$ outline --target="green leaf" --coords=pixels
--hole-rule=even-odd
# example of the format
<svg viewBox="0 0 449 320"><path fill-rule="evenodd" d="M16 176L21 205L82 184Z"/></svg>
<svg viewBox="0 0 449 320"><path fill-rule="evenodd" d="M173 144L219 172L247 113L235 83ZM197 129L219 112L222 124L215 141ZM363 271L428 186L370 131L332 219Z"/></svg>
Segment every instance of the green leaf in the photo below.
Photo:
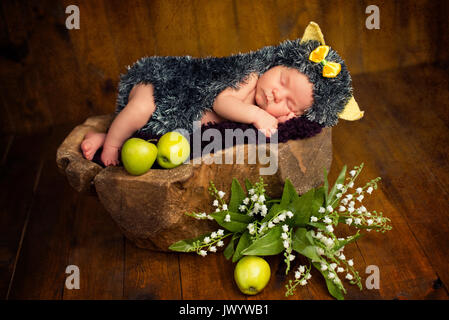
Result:
<svg viewBox="0 0 449 320"><path fill-rule="evenodd" d="M245 181L245 187L247 191L248 191L253 188L253 186L251 182L246 178Z"/></svg>
<svg viewBox="0 0 449 320"><path fill-rule="evenodd" d="M239 212L238 209L242 202L244 200L246 196L244 191L237 179L233 178L231 188L231 196L229 204L229 211L235 212Z"/></svg>
<svg viewBox="0 0 449 320"><path fill-rule="evenodd" d="M339 184L343 184L345 179L347 167L348 166L344 165L340 173L327 198L326 205L332 204L336 197L336 195L339 191L340 192L337 188L338 183Z"/></svg>
<svg viewBox="0 0 449 320"><path fill-rule="evenodd" d="M238 233L234 233L230 241L225 249L223 253L226 259L229 260L232 256L234 253L234 248L235 240L239 238L241 235Z"/></svg>
<svg viewBox="0 0 449 320"><path fill-rule="evenodd" d="M297 199L293 201L287 209L291 210L294 214L294 217L292 219L292 223L289 223L290 225L300 227L304 227L307 225L312 225L310 222L310 217L313 215L319 217L318 211L321 206L323 206L324 200L324 189L325 188L321 187L317 189L313 188L306 193L301 196Z"/></svg>
<svg viewBox="0 0 449 320"><path fill-rule="evenodd" d="M251 238L248 230L242 234L235 250L232 260L232 262L236 262L243 256L242 251L248 247L251 243Z"/></svg>
<svg viewBox="0 0 449 320"><path fill-rule="evenodd" d="M347 245L347 244L352 242L356 240L362 236L364 235L362 234L360 234L358 230L357 233L354 235L344 240L340 241L338 241L338 244L332 249L335 251L337 251L342 248L342 247Z"/></svg>
<svg viewBox="0 0 449 320"><path fill-rule="evenodd" d="M211 233L207 233L199 236L195 238L183 240L177 242L173 244L169 247L170 250L180 252L189 252L195 250L194 248L195 248L193 244L198 241L202 241L206 236L210 236Z"/></svg>
<svg viewBox="0 0 449 320"><path fill-rule="evenodd" d="M319 222L308 222L307 225L311 226L323 231L326 229L327 224Z"/></svg>
<svg viewBox="0 0 449 320"><path fill-rule="evenodd" d="M284 206L280 204L274 204L269 210L267 214L261 221L262 223L265 222L269 221L272 218L278 213L283 210L287 210L288 206Z"/></svg>
<svg viewBox="0 0 449 320"><path fill-rule="evenodd" d="M274 227L264 235L260 238L256 240L248 247L244 250L242 252L243 255L259 255L257 256L275 255L281 253L284 249L283 242L281 236L282 232L282 228L279 224L278 226Z"/></svg>
<svg viewBox="0 0 449 320"><path fill-rule="evenodd" d="M325 189L324 187L320 187L320 188L315 189L314 199L311 204L311 211L313 214L318 213L319 208L324 206L325 202Z"/></svg>
<svg viewBox="0 0 449 320"><path fill-rule="evenodd" d="M322 271L320 265L322 265L318 262L312 262L312 263L316 269L320 271L324 278L325 279L328 290L331 295L338 300L344 300L344 296L343 292L332 280L328 279L328 271Z"/></svg>
<svg viewBox="0 0 449 320"><path fill-rule="evenodd" d="M247 226L254 218L249 216L229 211L221 211L210 214L216 221L219 225L231 232L235 233L244 231L247 227ZM224 221L225 218L229 213L231 221L229 222Z"/></svg>
<svg viewBox="0 0 449 320"><path fill-rule="evenodd" d="M292 218L293 226L304 227L310 220L312 213L312 205L315 198L315 189L312 189L298 198L293 201L291 205L291 210L294 214L294 217Z"/></svg>
<svg viewBox="0 0 449 320"><path fill-rule="evenodd" d="M292 246L293 250L314 261L321 261L321 258L316 251L317 248L311 240L311 231L308 231L304 228L298 228L295 232L292 239Z"/></svg>
<svg viewBox="0 0 449 320"><path fill-rule="evenodd" d="M295 188L291 182L287 177L284 184L283 192L281 200L280 205L286 207L290 203L294 201L300 197L297 193Z"/></svg>

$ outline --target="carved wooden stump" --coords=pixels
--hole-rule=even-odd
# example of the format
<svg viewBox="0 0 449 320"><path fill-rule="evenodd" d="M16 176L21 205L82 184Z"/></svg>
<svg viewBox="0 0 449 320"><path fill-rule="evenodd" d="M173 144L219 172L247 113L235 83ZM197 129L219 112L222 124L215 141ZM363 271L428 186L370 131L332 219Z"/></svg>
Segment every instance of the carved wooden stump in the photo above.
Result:
<svg viewBox="0 0 449 320"><path fill-rule="evenodd" d="M136 176L129 175L122 167L112 167L104 168L82 157L80 146L85 134L92 129L105 133L112 120L112 115L90 117L85 123L75 128L63 142L57 152L57 165L66 176L69 182L78 192L96 193L101 202L125 235L139 247L168 252L168 247L178 240L195 237L218 228L214 221L198 220L184 215L185 212L212 212L211 200L208 190L210 179L218 189L227 192L224 198L228 200L232 179L237 178L243 187L245 177L254 183L259 179L261 168L268 168L269 164L262 165L258 159L255 164L248 164L248 148L262 148L269 149L271 145L239 145L214 153L212 163L205 163L204 157L201 163L196 164L192 161L170 170L152 169L144 175ZM264 182L268 184L267 194L272 197L280 197L285 179L289 178L297 190L301 194L323 183L323 168L330 169L332 157L331 129L327 128L316 136L301 140L291 140L285 143L279 143L277 155L278 167L276 173L269 175L263 175ZM236 159L237 154L244 155L243 164L225 164L225 156L232 156ZM218 157L222 159L222 164L217 164ZM269 150L263 150L264 154L269 154Z"/></svg>

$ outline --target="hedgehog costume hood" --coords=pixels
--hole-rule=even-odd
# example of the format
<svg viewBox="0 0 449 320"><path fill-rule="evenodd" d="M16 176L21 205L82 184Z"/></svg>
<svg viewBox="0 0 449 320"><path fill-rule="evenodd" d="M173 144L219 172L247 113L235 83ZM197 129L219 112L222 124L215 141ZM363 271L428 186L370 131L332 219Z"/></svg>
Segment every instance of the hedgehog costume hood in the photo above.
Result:
<svg viewBox="0 0 449 320"><path fill-rule="evenodd" d="M271 68L280 65L296 69L307 76L313 85L314 103L304 115L310 120L327 127L336 125L339 117L346 120L359 120L363 115L353 97L351 77L343 60L334 50L324 44L324 38L317 23L311 22L306 29L302 38L292 41L288 40L276 46L268 46L253 52L218 58L211 57L203 58L194 58L189 56L175 57L145 57L138 60L120 79L116 113L120 112L127 104L129 94L134 85L141 83L152 84L154 89L153 93L156 109L147 124L137 132L159 135L182 128L192 133L194 121L200 121L204 112L212 109L215 98L228 87L237 88L252 73L262 74Z"/></svg>

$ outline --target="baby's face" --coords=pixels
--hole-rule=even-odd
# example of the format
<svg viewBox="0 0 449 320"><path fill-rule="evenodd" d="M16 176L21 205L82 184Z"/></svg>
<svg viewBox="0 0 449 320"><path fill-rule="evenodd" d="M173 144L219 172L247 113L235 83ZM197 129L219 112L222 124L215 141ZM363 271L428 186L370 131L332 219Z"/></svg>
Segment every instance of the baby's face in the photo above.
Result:
<svg viewBox="0 0 449 320"><path fill-rule="evenodd" d="M284 66L276 66L265 72L258 80L256 87L255 100L257 105L275 117L285 119L286 115L290 117L302 115L313 103L313 85L309 80L307 76L292 68L288 68Z"/></svg>

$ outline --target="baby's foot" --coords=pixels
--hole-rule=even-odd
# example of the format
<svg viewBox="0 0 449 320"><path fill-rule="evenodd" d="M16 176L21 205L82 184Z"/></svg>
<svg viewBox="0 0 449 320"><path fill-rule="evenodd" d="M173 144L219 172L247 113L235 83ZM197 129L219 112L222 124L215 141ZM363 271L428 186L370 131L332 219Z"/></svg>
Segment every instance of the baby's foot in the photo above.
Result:
<svg viewBox="0 0 449 320"><path fill-rule="evenodd" d="M119 148L107 145L103 147L103 150L101 155L101 159L104 165L107 166L116 166L119 164L118 157L118 152Z"/></svg>
<svg viewBox="0 0 449 320"><path fill-rule="evenodd" d="M100 133L91 131L87 133L82 143L81 142L81 147L84 157L89 160L92 160L96 152L104 143L106 135L105 133Z"/></svg>

